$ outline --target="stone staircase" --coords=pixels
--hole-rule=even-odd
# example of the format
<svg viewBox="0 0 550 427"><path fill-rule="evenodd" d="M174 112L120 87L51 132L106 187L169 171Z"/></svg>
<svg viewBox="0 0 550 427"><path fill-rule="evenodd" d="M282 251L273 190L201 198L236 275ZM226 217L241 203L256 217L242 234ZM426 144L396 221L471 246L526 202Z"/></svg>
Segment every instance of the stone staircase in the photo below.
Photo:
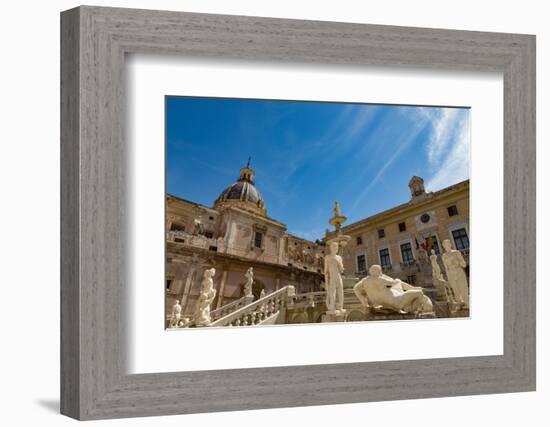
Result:
<svg viewBox="0 0 550 427"><path fill-rule="evenodd" d="M233 326L246 326L284 324L291 318L300 313L304 315L312 310L321 314L326 312L326 292L324 291L295 294L295 286L289 285L254 301L252 297L243 297L212 311L210 327ZM344 306L347 312L346 319L351 312L359 313L360 317L353 320L393 320L416 319L423 317L415 314L400 314L387 310L370 308L366 309L354 292L352 288L345 288L344 293ZM426 317L451 317L468 315L468 313L450 313L444 289L430 281L424 288L434 303L435 316L431 315ZM192 321L185 327L195 327L194 322ZM426 271L429 275L431 280L431 272Z"/></svg>
<svg viewBox="0 0 550 427"><path fill-rule="evenodd" d="M278 290L246 305L232 310L223 316L213 321L210 325L211 327L230 326L247 326L273 324L281 324L285 323L286 310L289 304L289 299L295 295L295 290L294 286L286 286ZM218 310L228 307L226 306Z"/></svg>

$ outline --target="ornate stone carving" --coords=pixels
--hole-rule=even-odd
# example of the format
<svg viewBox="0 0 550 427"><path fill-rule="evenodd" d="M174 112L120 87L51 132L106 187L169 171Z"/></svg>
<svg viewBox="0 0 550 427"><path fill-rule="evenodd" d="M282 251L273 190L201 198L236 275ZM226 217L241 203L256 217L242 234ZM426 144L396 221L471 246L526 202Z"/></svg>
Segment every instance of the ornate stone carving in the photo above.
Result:
<svg viewBox="0 0 550 427"><path fill-rule="evenodd" d="M201 288L196 308L195 321L196 326L207 326L211 323L210 306L214 299L217 291L213 287L213 279L215 272L215 268L211 268L204 271Z"/></svg>

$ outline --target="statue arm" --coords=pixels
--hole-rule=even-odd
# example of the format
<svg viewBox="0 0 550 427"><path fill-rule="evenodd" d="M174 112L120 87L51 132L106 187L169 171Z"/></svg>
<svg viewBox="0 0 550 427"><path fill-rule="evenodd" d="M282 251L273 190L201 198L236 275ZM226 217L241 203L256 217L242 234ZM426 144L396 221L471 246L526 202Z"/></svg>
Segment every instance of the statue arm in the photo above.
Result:
<svg viewBox="0 0 550 427"><path fill-rule="evenodd" d="M459 265L463 268L467 267L466 266L466 263L463 257L461 252L459 250L458 253Z"/></svg>
<svg viewBox="0 0 550 427"><path fill-rule="evenodd" d="M344 268L342 258L340 257L338 257L338 268L341 274L342 273L344 272Z"/></svg>
<svg viewBox="0 0 550 427"><path fill-rule="evenodd" d="M364 306L368 306L368 302L366 292L364 288L364 283L366 279L367 278L362 278L353 288L353 290L358 299L361 301Z"/></svg>
<svg viewBox="0 0 550 427"><path fill-rule="evenodd" d="M411 285L406 282L401 281L402 288L406 290L422 290L422 287L415 286Z"/></svg>

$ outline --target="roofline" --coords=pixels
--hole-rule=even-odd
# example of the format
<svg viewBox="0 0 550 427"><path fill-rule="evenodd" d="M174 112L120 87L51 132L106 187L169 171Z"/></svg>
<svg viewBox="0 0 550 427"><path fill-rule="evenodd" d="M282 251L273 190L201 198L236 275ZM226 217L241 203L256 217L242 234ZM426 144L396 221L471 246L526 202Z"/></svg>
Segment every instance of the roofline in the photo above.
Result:
<svg viewBox="0 0 550 427"><path fill-rule="evenodd" d="M461 187L469 186L470 178L457 183L434 192L426 193L434 196L430 198L416 203L411 203L411 200L389 209L380 212L350 224L342 227L342 230L349 230L365 224L369 222L375 222L378 218L398 211L405 208L415 208L434 201L433 197L437 197ZM172 194L166 193L166 197L170 197L193 205L219 213L216 209L176 196ZM267 220L283 227L287 230L287 225L267 216L264 217ZM287 232L286 234L293 238L314 244L317 244L315 242L305 239ZM232 206L227 209L235 209L240 212L249 213L249 212L234 206ZM316 240L320 241L326 237L321 237Z"/></svg>
<svg viewBox="0 0 550 427"><path fill-rule="evenodd" d="M431 198L415 203L411 203L411 200L389 209L380 212L355 222L348 225L342 227L342 230L346 230L354 228L358 226L363 225L368 222L374 222L380 217L393 213L405 208L415 208L422 205L434 201L433 197L437 197L463 186L464 187L469 186L469 179L466 179L457 183L434 192L426 193L429 194L433 194Z"/></svg>
<svg viewBox="0 0 550 427"><path fill-rule="evenodd" d="M172 194L166 192L166 198L170 197L190 204L197 207L203 208L208 210L213 211L219 214L221 212L212 207L209 207ZM286 230L287 226L283 223L276 220L266 215L260 217L266 220L284 228ZM235 210L239 212L247 214L253 216L254 213L248 211L240 208L237 206L227 206L226 209Z"/></svg>
<svg viewBox="0 0 550 427"><path fill-rule="evenodd" d="M170 197L190 204L194 206L218 212L216 210L211 207L206 206L189 200L169 193L166 193L166 198Z"/></svg>

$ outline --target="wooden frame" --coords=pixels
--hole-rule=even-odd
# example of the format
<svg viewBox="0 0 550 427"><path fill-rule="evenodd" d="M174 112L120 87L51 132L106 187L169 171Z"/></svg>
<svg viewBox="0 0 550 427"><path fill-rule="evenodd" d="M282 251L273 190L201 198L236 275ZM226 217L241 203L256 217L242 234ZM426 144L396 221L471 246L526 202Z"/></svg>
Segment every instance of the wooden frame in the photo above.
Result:
<svg viewBox="0 0 550 427"><path fill-rule="evenodd" d="M61 13L61 413L80 419L93 419L206 412L523 391L535 390L535 36L461 31L171 12L89 7L80 7ZM494 356L209 371L129 375L125 374L125 333L123 297L127 267L126 260L125 219L124 58L128 52L170 53L198 57L236 58L353 65L365 64L426 67L455 70L488 70L504 73L504 355Z"/></svg>

